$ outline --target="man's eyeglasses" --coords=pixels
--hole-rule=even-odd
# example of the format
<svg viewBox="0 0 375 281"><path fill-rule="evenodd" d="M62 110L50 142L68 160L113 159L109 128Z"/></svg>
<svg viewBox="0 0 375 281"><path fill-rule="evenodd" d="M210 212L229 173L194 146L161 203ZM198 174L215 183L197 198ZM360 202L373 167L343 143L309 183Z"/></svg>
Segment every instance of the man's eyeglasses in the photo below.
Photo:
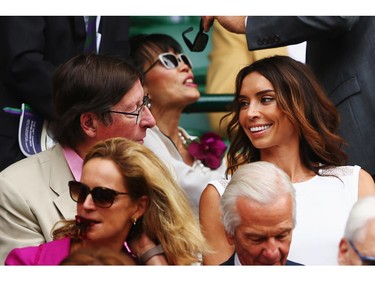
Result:
<svg viewBox="0 0 375 281"><path fill-rule="evenodd" d="M163 53L158 56L158 58L148 69L143 72L144 77L149 70L150 70L159 62L167 69L173 69L178 67L180 61L181 62L185 63L191 70L193 66L191 61L188 56L184 54L180 54L176 55L172 53Z"/></svg>
<svg viewBox="0 0 375 281"><path fill-rule="evenodd" d="M142 113L144 109L144 107L147 107L149 110L151 107L151 102L149 96L150 95L147 95L143 97L143 100L141 106L133 112L126 112L113 110L109 110L108 112L120 114L134 116L136 116L136 124L139 124L142 116Z"/></svg>
<svg viewBox="0 0 375 281"><path fill-rule="evenodd" d="M194 41L193 43L187 38L186 33L188 33L192 31L194 27L190 27L183 32L182 35L183 39L191 52L200 52L204 50L208 42L209 36L205 33L204 32L202 20L200 22L200 29L196 36Z"/></svg>
<svg viewBox="0 0 375 281"><path fill-rule="evenodd" d="M362 262L363 265L375 265L375 257L373 256L368 256L362 255L359 251L355 246L352 240L349 240L349 243Z"/></svg>
<svg viewBox="0 0 375 281"><path fill-rule="evenodd" d="M89 194L91 194L93 200L96 206L103 208L107 208L111 207L114 202L116 196L121 195L128 195L131 193L125 192L119 192L109 188L103 187L95 187L91 189L86 185L80 182L74 181L69 181L68 183L69 187L70 195L73 201L79 203L83 203L86 199Z"/></svg>

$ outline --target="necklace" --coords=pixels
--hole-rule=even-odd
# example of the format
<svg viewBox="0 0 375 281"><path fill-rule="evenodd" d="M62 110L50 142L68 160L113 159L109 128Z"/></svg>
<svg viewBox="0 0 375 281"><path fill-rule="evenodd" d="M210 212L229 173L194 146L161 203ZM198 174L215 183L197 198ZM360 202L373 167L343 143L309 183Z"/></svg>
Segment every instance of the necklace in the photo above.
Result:
<svg viewBox="0 0 375 281"><path fill-rule="evenodd" d="M178 131L178 135L183 144L186 146L188 140L181 131Z"/></svg>

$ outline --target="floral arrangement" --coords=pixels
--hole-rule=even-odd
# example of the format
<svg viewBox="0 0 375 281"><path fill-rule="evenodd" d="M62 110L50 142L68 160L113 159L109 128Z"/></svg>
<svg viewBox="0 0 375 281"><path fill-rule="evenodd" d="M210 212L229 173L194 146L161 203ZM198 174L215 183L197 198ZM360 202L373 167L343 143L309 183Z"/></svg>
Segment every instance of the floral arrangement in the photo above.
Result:
<svg viewBox="0 0 375 281"><path fill-rule="evenodd" d="M191 155L197 159L201 160L204 165L212 169L216 169L220 167L224 154L227 148L227 146L218 134L211 132L207 132L201 136L199 141L195 140L191 141L188 147L188 150Z"/></svg>

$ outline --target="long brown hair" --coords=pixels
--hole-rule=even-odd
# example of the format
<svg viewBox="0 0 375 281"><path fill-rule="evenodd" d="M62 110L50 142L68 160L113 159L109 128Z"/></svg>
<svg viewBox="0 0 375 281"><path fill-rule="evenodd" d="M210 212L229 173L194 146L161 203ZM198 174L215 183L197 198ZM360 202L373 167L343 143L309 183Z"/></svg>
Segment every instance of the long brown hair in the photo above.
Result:
<svg viewBox="0 0 375 281"><path fill-rule="evenodd" d="M339 115L335 106L326 95L324 91L311 70L308 66L287 56L274 56L259 60L241 69L236 78L236 88L235 97L231 106L231 112L223 118L228 118L232 116L227 128L227 132L231 144L227 156L228 163L227 174L232 174L241 164L260 160L260 150L254 147L239 123L240 104L238 99L244 78L252 72L257 72L269 80L275 90L277 105L299 132L300 136L300 156L304 165L317 174L319 169L330 166L338 166L346 164L348 158L342 148L344 141L337 133L339 122ZM313 163L322 163L323 167L318 167Z"/></svg>

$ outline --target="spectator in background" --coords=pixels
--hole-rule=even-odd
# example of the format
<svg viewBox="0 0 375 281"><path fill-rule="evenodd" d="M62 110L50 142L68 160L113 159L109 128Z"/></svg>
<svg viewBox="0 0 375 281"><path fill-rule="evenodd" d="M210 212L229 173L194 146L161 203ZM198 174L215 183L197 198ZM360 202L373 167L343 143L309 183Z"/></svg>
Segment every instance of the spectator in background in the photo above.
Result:
<svg viewBox="0 0 375 281"><path fill-rule="evenodd" d="M112 137L124 137L142 143L148 128L155 126L155 120L149 110L150 103L148 98L145 94L141 82L141 74L134 68L123 60L103 55L90 54L76 56L58 68L53 77L53 92L54 107L58 117L55 121L53 133L58 144L47 150L22 160L8 167L0 173L0 250L0 263L2 263L10 250L16 247L35 245L52 240L51 230L56 221L75 218L76 206L69 196L68 181L75 180L79 181L81 176L82 162L88 150L99 141Z"/></svg>
<svg viewBox="0 0 375 281"><path fill-rule="evenodd" d="M151 34L147 35L139 34L130 39L131 49L131 56L135 64L143 72L145 92L149 95L152 102L151 111L156 121L156 126L147 132L144 144L157 154L163 160L175 169L180 184L190 199L193 206L197 209L201 193L211 178L224 176L226 166L222 158L226 149L225 143L221 141L219 136L211 134L201 140L202 147L191 143L197 138L188 134L179 124L182 113L185 107L199 99L200 94L194 81L194 76L190 59L183 53L179 43L169 35L161 34ZM192 151L193 147L198 149Z"/></svg>
<svg viewBox="0 0 375 281"><path fill-rule="evenodd" d="M347 217L353 204L361 197L375 193L374 181L369 174L358 166L346 166L346 155L342 149L343 140L337 133L339 120L336 108L328 98L308 66L287 56L275 56L259 60L244 68L237 75L235 96L229 116L230 120L227 131L231 145L227 154L228 175L233 174L241 165L259 160L274 163L288 174L296 190L297 208L297 225L293 232L293 238L288 258L306 265L337 265L337 245L340 241ZM223 227L220 221L219 198L226 186L218 181L207 186L202 194L200 202L200 219L203 231L210 246L220 253L231 254L229 245L224 246Z"/></svg>
<svg viewBox="0 0 375 281"><path fill-rule="evenodd" d="M54 119L56 114L52 101L52 79L53 73L57 67L71 58L83 53L86 38L85 17L81 16L0 16L0 25L1 40L0 49L0 171L15 162L25 157L20 150L18 140L18 130L20 118L19 113L22 103L26 103L42 118L50 121ZM129 54L128 34L129 30L129 17L104 16L97 17L96 26L97 35L96 42L98 53L111 55L126 59Z"/></svg>
<svg viewBox="0 0 375 281"><path fill-rule="evenodd" d="M225 262L221 265L296 265L296 263L287 260L290 244L292 239L292 233L296 223L296 210L295 191L288 175L274 164L262 161L259 161L242 165L233 175L221 199L222 215L222 219L228 241L231 244L235 246L235 253Z"/></svg>
<svg viewBox="0 0 375 281"><path fill-rule="evenodd" d="M348 160L350 165L358 164L375 178L375 126L369 121L375 118L374 80L375 72L375 17L363 16L340 17L336 16L300 17L280 16L276 17L266 16L214 17L203 17L204 30L208 31L214 19L218 20L223 27L232 32L246 35L249 51L289 45L307 41L306 52L306 63L310 65L325 91L327 95L340 112L340 120L339 133L344 139L347 145L343 148L349 156Z"/></svg>
<svg viewBox="0 0 375 281"><path fill-rule="evenodd" d="M339 246L338 261L340 265L375 265L375 196L367 196L358 200L353 207L349 215L346 225L344 235L340 242Z"/></svg>
<svg viewBox="0 0 375 281"><path fill-rule="evenodd" d="M56 227L53 232L55 240L41 245L15 249L11 251L6 260L5 265L59 265L69 254L73 254L79 249L99 248L104 247L128 257L130 253L137 259L137 264L146 265L161 265L165 264L180 265L189 265L199 262L200 255L204 253L205 245L198 223L189 205L187 198L172 176L167 168L155 154L143 145L124 138L112 138L97 143L86 155L83 164L81 181L69 181L70 198L77 203L76 220L63 221L61 225ZM125 240L131 250L129 254L124 244Z"/></svg>

